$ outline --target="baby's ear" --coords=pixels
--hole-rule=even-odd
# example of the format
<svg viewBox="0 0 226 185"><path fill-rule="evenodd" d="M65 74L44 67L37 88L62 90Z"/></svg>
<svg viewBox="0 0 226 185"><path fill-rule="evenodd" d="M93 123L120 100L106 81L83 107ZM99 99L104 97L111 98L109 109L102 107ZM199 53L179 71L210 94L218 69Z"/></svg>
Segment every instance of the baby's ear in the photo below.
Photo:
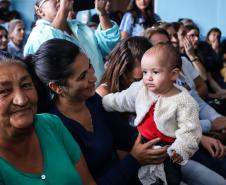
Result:
<svg viewBox="0 0 226 185"><path fill-rule="evenodd" d="M181 71L179 68L175 68L171 71L172 75L172 80L175 81L178 77Z"/></svg>

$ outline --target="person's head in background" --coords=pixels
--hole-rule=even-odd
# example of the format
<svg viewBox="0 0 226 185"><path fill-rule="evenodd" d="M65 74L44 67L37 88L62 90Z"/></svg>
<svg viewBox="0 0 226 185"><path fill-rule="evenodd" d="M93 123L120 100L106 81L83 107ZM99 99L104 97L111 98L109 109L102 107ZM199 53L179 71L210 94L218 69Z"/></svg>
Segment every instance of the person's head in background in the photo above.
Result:
<svg viewBox="0 0 226 185"><path fill-rule="evenodd" d="M135 37L130 37L125 39L121 41L117 45L112 51L108 57L107 62L107 67L103 75L101 82L101 84L103 83L107 84L107 91L112 93L124 90L130 86L132 82L141 80L142 78L142 72L140 68L140 65L141 59L143 55L152 45L146 38L142 37L134 36Z"/></svg>
<svg viewBox="0 0 226 185"><path fill-rule="evenodd" d="M180 73L182 63L179 51L171 44L167 43L161 43L154 46L150 49L146 51L142 58L141 62L141 66L143 74L143 80L144 84L148 90L158 95L164 95L171 91L171 90L174 86L174 83Z"/></svg>
<svg viewBox="0 0 226 185"><path fill-rule="evenodd" d="M10 4L10 0L0 0L0 8L5 8L3 9L9 10L11 2Z"/></svg>
<svg viewBox="0 0 226 185"><path fill-rule="evenodd" d="M0 103L0 114L1 130L1 134L7 134L4 136L16 136L16 134L21 134L27 133L29 127L31 129L34 114L37 112L37 103L38 99L37 95L36 90L33 84L32 79L25 66L22 62L14 59L2 58L0 61L0 84L1 88L0 95L1 100Z"/></svg>
<svg viewBox="0 0 226 185"><path fill-rule="evenodd" d="M154 18L154 14L152 4L152 0L131 0L128 6L127 11L129 11L131 12L134 19L134 23L135 23L139 20L136 20L140 17L138 16L144 16L145 21L144 22L144 28L150 27L151 26L156 22Z"/></svg>
<svg viewBox="0 0 226 185"><path fill-rule="evenodd" d="M8 32L4 27L0 25L0 50L5 51L7 51L8 37Z"/></svg>
<svg viewBox="0 0 226 185"><path fill-rule="evenodd" d="M183 24L184 26L189 25L195 25L194 21L192 19L186 18L180 18L179 17L178 22Z"/></svg>
<svg viewBox="0 0 226 185"><path fill-rule="evenodd" d="M220 46L221 34L221 30L219 28L213 27L215 28L211 28L207 34L206 39L207 42L211 45L217 42Z"/></svg>
<svg viewBox="0 0 226 185"><path fill-rule="evenodd" d="M178 31L178 35L180 50L183 54L184 50L184 39L187 38L190 42L194 48L195 49L197 49L199 41L199 32L200 34L199 28L195 25L188 25L186 26L181 26L181 27Z"/></svg>
<svg viewBox="0 0 226 185"><path fill-rule="evenodd" d="M168 33L170 37L170 40L174 47L178 49L179 49L179 42L177 34L177 25L175 24L169 23L165 23L167 24L160 25L159 28L161 28L165 29Z"/></svg>
<svg viewBox="0 0 226 185"><path fill-rule="evenodd" d="M50 88L55 95L55 99L61 101L67 101L71 102L78 101L83 101L95 94L95 85L96 79L93 68L87 56L81 51L79 47L72 43L66 40L58 39L51 39L42 44L36 53L33 55L32 60L34 67L35 72L44 85ZM65 50L62 53L62 48Z"/></svg>
<svg viewBox="0 0 226 185"><path fill-rule="evenodd" d="M58 0L36 0L35 7L35 15L37 19L42 19L52 22L56 16L57 15L57 11L59 7L59 5L60 5Z"/></svg>
<svg viewBox="0 0 226 185"><path fill-rule="evenodd" d="M158 28L159 27L155 28L150 28L146 29L143 33L143 36L147 38L153 45L155 45L161 42L162 43L166 43L170 42L170 37L166 30L162 28Z"/></svg>
<svg viewBox="0 0 226 185"><path fill-rule="evenodd" d="M41 19L46 20L50 22L52 22L56 16L58 11L59 10L61 5L61 1L59 0L36 0L35 7L35 18L37 19ZM68 9L68 13L71 9L72 11L73 2L75 1L71 1L70 4L71 7L72 8Z"/></svg>
<svg viewBox="0 0 226 185"><path fill-rule="evenodd" d="M23 42L25 35L25 30L24 23L23 21L18 19L13 19L15 20L10 21L8 27L8 31L10 40L18 47L21 48L23 44Z"/></svg>

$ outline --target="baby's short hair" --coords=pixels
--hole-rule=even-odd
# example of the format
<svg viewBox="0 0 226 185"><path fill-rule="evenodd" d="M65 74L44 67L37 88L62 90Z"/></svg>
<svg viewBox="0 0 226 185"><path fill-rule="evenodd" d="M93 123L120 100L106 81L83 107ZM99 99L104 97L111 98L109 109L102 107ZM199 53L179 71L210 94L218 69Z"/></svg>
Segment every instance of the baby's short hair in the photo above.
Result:
<svg viewBox="0 0 226 185"><path fill-rule="evenodd" d="M172 70L173 68L177 68L181 69L182 65L182 62L180 54L178 50L172 44L166 43L159 43L148 50L144 53L143 57L147 57L149 55L156 55L162 59L162 60L166 61L170 68L171 66Z"/></svg>

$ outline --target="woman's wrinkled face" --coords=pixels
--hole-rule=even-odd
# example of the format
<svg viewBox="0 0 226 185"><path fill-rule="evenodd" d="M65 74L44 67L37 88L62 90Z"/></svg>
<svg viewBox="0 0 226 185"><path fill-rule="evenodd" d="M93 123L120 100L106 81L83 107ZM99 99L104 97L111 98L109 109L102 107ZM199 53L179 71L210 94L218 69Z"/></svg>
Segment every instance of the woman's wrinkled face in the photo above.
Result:
<svg viewBox="0 0 226 185"><path fill-rule="evenodd" d="M38 11L36 10L38 17L39 15L42 19L52 22L56 16L59 8L60 6L60 1L58 0L46 0L38 7Z"/></svg>
<svg viewBox="0 0 226 185"><path fill-rule="evenodd" d="M8 39L8 35L6 31L4 30L0 30L0 50L6 51L7 49Z"/></svg>
<svg viewBox="0 0 226 185"><path fill-rule="evenodd" d="M64 97L72 101L76 101L85 100L94 95L95 93L95 86L96 78L94 69L90 62L88 58L85 54L81 53L75 58L74 62L71 66L73 73L69 78L67 81L67 85L64 89Z"/></svg>
<svg viewBox="0 0 226 185"><path fill-rule="evenodd" d="M37 110L37 94L31 78L29 74L26 69L19 64L15 63L1 63L0 66L0 124L1 130L9 135L12 130L26 129L32 126L33 121L33 117Z"/></svg>
<svg viewBox="0 0 226 185"><path fill-rule="evenodd" d="M151 1L152 0L135 0L136 5L138 8L139 9L142 11L144 10L150 5Z"/></svg>

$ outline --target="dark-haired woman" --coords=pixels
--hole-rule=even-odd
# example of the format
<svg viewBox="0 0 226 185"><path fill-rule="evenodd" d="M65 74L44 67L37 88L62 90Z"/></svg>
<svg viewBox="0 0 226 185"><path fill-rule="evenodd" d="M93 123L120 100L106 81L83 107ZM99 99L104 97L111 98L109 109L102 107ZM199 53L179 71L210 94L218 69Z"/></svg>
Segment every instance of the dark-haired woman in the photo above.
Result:
<svg viewBox="0 0 226 185"><path fill-rule="evenodd" d="M219 28L213 27L215 28L211 28L207 34L206 38L206 42L208 42L211 46L213 50L214 50L216 54L219 54L221 49L221 30Z"/></svg>
<svg viewBox="0 0 226 185"><path fill-rule="evenodd" d="M151 27L156 21L155 20L155 16L153 12L152 1L153 0L131 0L129 6L128 5L128 10L124 15L123 17L120 25L121 37L123 39L127 37L134 36L139 36L143 32L145 28Z"/></svg>
<svg viewBox="0 0 226 185"><path fill-rule="evenodd" d="M100 86L96 89L96 91L99 95L103 96L110 93L113 93L121 91L127 88L131 85L132 82L141 80L142 78L142 72L140 68L140 62L143 55L148 49L152 47L152 44L145 37L135 36L133 37L129 37L123 40L117 44L110 54L107 59L106 67L105 71L101 80Z"/></svg>
<svg viewBox="0 0 226 185"><path fill-rule="evenodd" d="M95 85L96 79L93 68L87 56L74 44L64 40L55 39L44 42L33 57L34 68L41 81L48 86L54 95L50 112L59 116L74 138L79 144L87 162L89 168L98 185L132 185L131 179L137 175L137 171L141 164L152 163L160 163L166 158L166 147L159 149L151 149L152 145L160 140L159 139L153 140L144 144L141 143L141 137L136 138L134 131L128 128L126 124L122 124L116 114L111 114L104 111L102 104L101 97L95 94ZM120 162L116 157L112 157L117 149L125 150L129 152ZM61 51L64 46L64 52Z"/></svg>

